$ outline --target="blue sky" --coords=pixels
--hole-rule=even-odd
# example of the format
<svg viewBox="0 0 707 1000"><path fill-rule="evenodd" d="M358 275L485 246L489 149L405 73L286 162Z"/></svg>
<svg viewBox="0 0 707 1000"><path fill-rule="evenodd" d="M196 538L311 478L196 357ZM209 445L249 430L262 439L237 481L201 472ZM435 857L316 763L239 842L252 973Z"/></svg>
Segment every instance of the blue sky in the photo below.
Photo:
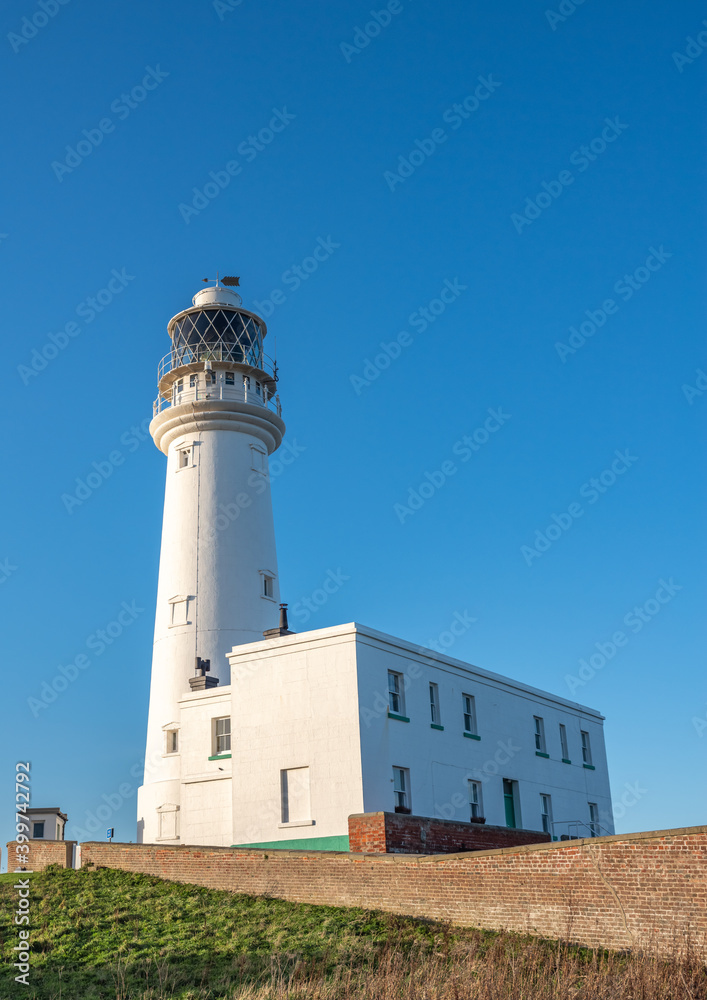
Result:
<svg viewBox="0 0 707 1000"><path fill-rule="evenodd" d="M2 130L6 138L0 252L3 256L6 420L0 586L3 612L2 843L12 835L14 762L32 760L34 805L59 805L70 814L69 837L109 798L117 839L134 840L135 790L144 744L165 461L145 433L169 320L216 269L241 275L244 304L267 313L271 354L275 337L292 464L274 469L273 487L282 597L301 609L331 572L347 578L324 605L291 621L300 630L355 620L420 643L438 640L458 613L477 619L449 650L450 654L602 710L615 801L631 790L616 827L626 831L703 823L707 712L700 613L705 600L703 456L707 358L704 341L704 141L700 108L707 64L704 5L572 3L543 3L469 4L317 2L301 7L278 0L70 2L14 0L1 11ZM82 653L90 662L52 703L33 711L30 702ZM80 505L66 501L94 473Z"/></svg>

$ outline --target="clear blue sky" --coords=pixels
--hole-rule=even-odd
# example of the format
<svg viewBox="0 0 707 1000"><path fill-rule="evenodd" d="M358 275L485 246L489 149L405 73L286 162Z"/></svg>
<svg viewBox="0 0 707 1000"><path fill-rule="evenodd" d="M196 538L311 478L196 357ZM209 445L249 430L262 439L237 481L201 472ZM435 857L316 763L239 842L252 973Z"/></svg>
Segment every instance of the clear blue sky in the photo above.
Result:
<svg viewBox="0 0 707 1000"><path fill-rule="evenodd" d="M34 0L12 0L1 13L5 206L1 214L6 402L0 589L3 622L2 843L11 835L14 762L32 760L35 805L59 805L70 814L69 837L108 796L118 839L135 839L135 797L114 798L121 783L134 789L144 746L165 458L130 430L151 415L157 364L168 348L166 322L216 270L241 275L245 305L263 304L277 349L292 462L273 483L282 595L293 607L314 593L332 570L349 578L298 630L355 620L420 643L437 640L458 613L476 618L449 653L602 710L615 799L638 785L638 799L617 822L620 831L704 823L705 734L692 719L707 720L704 668L704 420L707 409L707 352L704 341L704 138L701 104L707 58L688 38L704 31L704 4L588 0L563 20L546 15L546 1L487 5L400 0L386 25L372 23L370 2L289 4L281 0L48 3L47 24ZM90 665L35 717L28 703L82 652ZM567 680L619 630L626 642L573 692ZM95 634L115 620L124 602L142 609L102 651ZM79 505L66 502L95 465L111 472ZM441 475L456 470L411 514L408 491ZM317 269L298 284L293 270L321 246ZM569 329L589 322L597 331L583 341ZM603 493L586 484L604 473Z"/></svg>

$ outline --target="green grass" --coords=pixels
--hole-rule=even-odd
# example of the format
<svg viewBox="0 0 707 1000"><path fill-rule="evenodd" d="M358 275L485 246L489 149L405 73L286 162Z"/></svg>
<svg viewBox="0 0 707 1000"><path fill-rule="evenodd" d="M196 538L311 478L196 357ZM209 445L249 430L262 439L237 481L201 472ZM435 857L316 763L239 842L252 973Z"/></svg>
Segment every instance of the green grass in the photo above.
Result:
<svg viewBox="0 0 707 1000"><path fill-rule="evenodd" d="M163 881L153 877L107 869L74 871L52 868L30 876L31 946L29 988L14 982L13 947L19 940L13 920L17 899L14 874L0 879L0 1000L257 1000L544 1000L702 1000L707 997L707 972L698 961L675 961L586 949L520 935L459 928L362 910L298 904L262 897L252 897Z"/></svg>
<svg viewBox="0 0 707 1000"><path fill-rule="evenodd" d="M14 982L14 974L5 977L18 936L12 921L17 895L12 888L16 875L0 883L0 943L4 965L0 977L0 998L59 998L87 1000L142 995L142 989L170 981L170 997L192 997L192 989L245 981L255 983L269 979L272 969L307 965L328 973L339 965L367 966L393 937L405 952L420 944L432 947L448 933L437 925L358 910L290 903L275 899L246 896L163 881L154 877L107 869L74 871L52 868L32 876L30 893L31 913L30 989Z"/></svg>

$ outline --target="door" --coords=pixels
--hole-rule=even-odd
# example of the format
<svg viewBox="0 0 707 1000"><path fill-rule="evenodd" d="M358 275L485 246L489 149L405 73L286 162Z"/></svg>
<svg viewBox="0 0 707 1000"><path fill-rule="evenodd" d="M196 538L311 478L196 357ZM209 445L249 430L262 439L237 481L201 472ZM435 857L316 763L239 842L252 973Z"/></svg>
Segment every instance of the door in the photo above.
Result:
<svg viewBox="0 0 707 1000"><path fill-rule="evenodd" d="M503 779L503 788L506 826L513 829L516 829L516 820L514 800L514 781L507 779Z"/></svg>

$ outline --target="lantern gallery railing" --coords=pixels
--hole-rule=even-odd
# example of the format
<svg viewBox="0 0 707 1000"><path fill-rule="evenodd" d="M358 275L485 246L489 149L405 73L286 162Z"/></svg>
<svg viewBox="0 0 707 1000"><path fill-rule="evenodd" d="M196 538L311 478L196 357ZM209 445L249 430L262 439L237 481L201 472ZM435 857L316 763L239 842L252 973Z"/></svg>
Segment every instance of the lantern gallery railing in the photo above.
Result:
<svg viewBox="0 0 707 1000"><path fill-rule="evenodd" d="M266 407L281 416L281 407L279 395L273 393L276 384L273 378L266 381L258 377L260 371L252 368L253 374L245 374L241 371L215 370L203 370L190 372L187 368L185 375L172 381L169 386L160 385L160 392L153 404L153 416L167 407L205 400L237 401Z"/></svg>
<svg viewBox="0 0 707 1000"><path fill-rule="evenodd" d="M213 346L199 345L195 347L183 347L179 350L174 349L162 358L158 367L158 383L161 387L164 376L177 369L190 365L195 365L208 362L217 362L245 366L251 369L263 372L275 383L278 379L276 362L260 351L257 356L252 352L245 353L240 345L219 345Z"/></svg>

